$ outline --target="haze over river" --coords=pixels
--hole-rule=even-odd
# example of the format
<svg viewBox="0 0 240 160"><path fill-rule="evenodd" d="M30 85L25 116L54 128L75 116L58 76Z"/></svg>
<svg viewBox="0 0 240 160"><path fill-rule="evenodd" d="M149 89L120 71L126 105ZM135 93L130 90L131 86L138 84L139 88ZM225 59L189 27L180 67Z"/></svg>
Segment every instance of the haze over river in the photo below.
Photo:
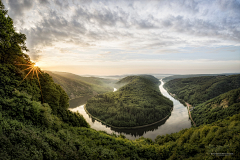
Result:
<svg viewBox="0 0 240 160"><path fill-rule="evenodd" d="M79 111L78 112L83 115L83 116L92 128L99 131L100 130L104 131L110 134L114 133L117 135L122 134L126 136L126 138L131 139L136 139L141 137L142 136L146 138L149 138L153 140L158 136L156 135L162 135L174 133L186 128L190 128L191 126L191 121L189 118L187 107L183 105L177 100L172 97L168 93L163 87L164 83L161 78L161 84L159 87L162 94L166 97L173 101L173 109L170 116L165 120L151 126L142 128L140 129L117 129L109 127L94 119L89 116L85 111L83 106L90 97L89 96L83 97L76 99L70 101L70 106L69 110L75 112ZM116 91L116 89L113 90Z"/></svg>

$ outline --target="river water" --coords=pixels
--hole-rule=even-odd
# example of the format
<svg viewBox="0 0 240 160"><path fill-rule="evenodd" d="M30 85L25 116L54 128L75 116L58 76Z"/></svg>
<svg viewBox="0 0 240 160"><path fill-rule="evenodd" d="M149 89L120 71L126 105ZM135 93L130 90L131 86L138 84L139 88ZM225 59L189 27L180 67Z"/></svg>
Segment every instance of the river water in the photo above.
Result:
<svg viewBox="0 0 240 160"><path fill-rule="evenodd" d="M92 128L99 131L100 130L104 131L110 134L114 133L117 135L122 134L126 136L126 138L131 139L136 139L141 137L142 136L146 138L149 138L153 140L158 136L156 135L162 135L174 133L186 128L190 128L191 126L191 122L188 115L188 111L187 108L178 101L168 94L168 93L163 87L164 83L161 78L161 84L159 87L162 94L166 97L173 101L173 109L170 116L165 120L151 126L142 128L140 129L117 129L109 127L94 119L89 116L85 111L83 106L90 97L88 96L77 99L71 100L70 102L70 106L69 110L73 111L74 112L78 112L83 115L83 116ZM116 91L116 89L113 90Z"/></svg>

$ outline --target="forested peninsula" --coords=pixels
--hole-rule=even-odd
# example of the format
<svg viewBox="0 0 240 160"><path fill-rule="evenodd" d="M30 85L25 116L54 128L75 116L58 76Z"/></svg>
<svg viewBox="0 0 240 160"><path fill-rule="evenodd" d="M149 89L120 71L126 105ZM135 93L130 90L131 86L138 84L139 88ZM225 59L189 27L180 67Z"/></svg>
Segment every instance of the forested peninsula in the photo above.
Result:
<svg viewBox="0 0 240 160"><path fill-rule="evenodd" d="M132 127L141 126L153 123L158 121L164 118L170 114L172 109L173 105L172 101L162 95L159 88L160 81L156 78L152 76L148 75L143 75L139 76L129 76L122 79L116 84L121 87L115 92L111 92L103 94L98 95L88 100L86 105L86 109L91 115L112 126L119 127Z"/></svg>

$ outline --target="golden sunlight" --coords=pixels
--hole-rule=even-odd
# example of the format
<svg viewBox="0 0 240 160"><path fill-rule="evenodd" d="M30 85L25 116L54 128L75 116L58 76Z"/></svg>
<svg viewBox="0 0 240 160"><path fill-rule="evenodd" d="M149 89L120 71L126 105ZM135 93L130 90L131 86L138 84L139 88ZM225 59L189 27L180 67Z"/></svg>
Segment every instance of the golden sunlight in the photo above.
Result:
<svg viewBox="0 0 240 160"><path fill-rule="evenodd" d="M18 86L26 79L31 72L32 72L32 79L35 73L37 78L38 79L39 85L41 91L42 99L42 103L44 103L43 97L42 93L41 86L39 79L39 74L38 76L39 72L42 76L41 70L40 72L40 68L39 68L37 63L27 62L27 64L15 64L18 65L22 65L28 67L23 70L29 70L28 74L25 76Z"/></svg>
<svg viewBox="0 0 240 160"><path fill-rule="evenodd" d="M37 67L40 66L36 63L35 62L34 67Z"/></svg>

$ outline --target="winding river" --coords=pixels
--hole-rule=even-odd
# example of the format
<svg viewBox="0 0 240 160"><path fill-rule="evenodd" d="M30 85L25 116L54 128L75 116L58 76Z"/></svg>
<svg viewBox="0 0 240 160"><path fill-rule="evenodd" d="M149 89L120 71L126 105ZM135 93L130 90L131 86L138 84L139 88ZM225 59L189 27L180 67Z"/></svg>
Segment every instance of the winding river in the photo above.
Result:
<svg viewBox="0 0 240 160"><path fill-rule="evenodd" d="M153 140L158 136L156 135L162 135L174 133L186 128L190 128L191 126L191 120L189 119L187 107L183 105L177 100L172 97L168 93L163 87L164 83L161 78L161 84L159 87L162 94L166 97L173 101L173 109L170 116L165 120L151 126L143 128L137 129L117 129L109 127L94 119L89 116L85 111L83 106L90 97L89 96L78 98L80 99L75 99L70 101L70 106L69 110L73 111L74 112L78 112L83 115L83 116L92 128L99 131L100 130L104 131L110 134L114 133L117 135L122 134L126 136L126 138L131 139L136 139L141 137L142 136L146 138L149 138ZM113 90L116 91L116 89Z"/></svg>

